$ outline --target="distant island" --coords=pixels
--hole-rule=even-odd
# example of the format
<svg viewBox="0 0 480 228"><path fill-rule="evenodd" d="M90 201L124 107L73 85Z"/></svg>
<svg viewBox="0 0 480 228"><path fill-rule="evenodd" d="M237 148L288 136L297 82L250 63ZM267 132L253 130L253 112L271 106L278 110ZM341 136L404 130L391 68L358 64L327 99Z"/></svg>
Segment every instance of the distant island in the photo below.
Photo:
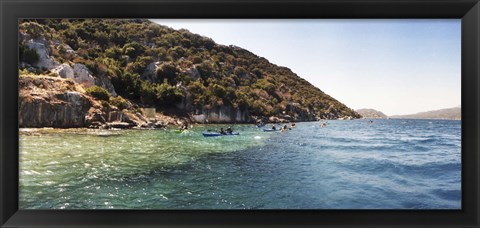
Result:
<svg viewBox="0 0 480 228"><path fill-rule="evenodd" d="M396 115L390 116L390 118L394 118L415 119L440 119L457 120L461 120L461 107L452 107L454 108L450 108L435 110L430 111L415 113L417 114L400 115Z"/></svg>
<svg viewBox="0 0 480 228"><path fill-rule="evenodd" d="M358 110L354 110L358 113L364 118L378 118L383 119L387 118L387 115L386 115L380 111L378 111L374 109L356 109Z"/></svg>
<svg viewBox="0 0 480 228"><path fill-rule="evenodd" d="M126 128L144 126L162 126L166 124L199 123L251 123L259 121L269 122L312 121L323 119L349 119L362 118L359 114L294 73L289 68L273 64L249 51L233 45L228 46L217 44L210 38L195 34L183 29L177 30L142 19L30 19L19 21L19 117L20 127L55 127L59 128L80 127L100 128L114 126Z"/></svg>

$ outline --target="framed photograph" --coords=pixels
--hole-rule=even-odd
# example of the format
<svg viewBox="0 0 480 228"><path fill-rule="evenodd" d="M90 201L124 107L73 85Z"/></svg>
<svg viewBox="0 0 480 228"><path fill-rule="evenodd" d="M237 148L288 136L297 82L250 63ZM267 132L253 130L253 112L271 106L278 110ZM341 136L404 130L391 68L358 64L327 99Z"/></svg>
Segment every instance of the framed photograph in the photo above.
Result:
<svg viewBox="0 0 480 228"><path fill-rule="evenodd" d="M4 1L0 3L1 26L0 161L0 227L172 227L264 227L479 227L479 154L480 4L478 0L372 1L208 1L77 1Z"/></svg>

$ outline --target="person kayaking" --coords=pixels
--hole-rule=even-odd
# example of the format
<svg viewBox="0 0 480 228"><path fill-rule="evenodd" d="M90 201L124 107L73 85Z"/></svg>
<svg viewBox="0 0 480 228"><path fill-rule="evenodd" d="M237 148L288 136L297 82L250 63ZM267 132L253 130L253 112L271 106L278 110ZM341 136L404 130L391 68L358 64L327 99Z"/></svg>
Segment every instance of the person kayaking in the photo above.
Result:
<svg viewBox="0 0 480 228"><path fill-rule="evenodd" d="M233 132L232 128L230 127L229 126L226 130L227 135L228 134L232 134Z"/></svg>
<svg viewBox="0 0 480 228"><path fill-rule="evenodd" d="M286 123L281 129L282 132L284 132L288 130L287 127Z"/></svg>
<svg viewBox="0 0 480 228"><path fill-rule="evenodd" d="M295 128L295 122L291 122L290 127L291 128Z"/></svg>
<svg viewBox="0 0 480 228"><path fill-rule="evenodd" d="M265 124L263 121L260 120L258 121L256 126L258 127L262 127L266 125Z"/></svg>
<svg viewBox="0 0 480 228"><path fill-rule="evenodd" d="M276 130L276 128L275 124L272 124L272 129L271 127L272 130Z"/></svg>
<svg viewBox="0 0 480 228"><path fill-rule="evenodd" d="M225 133L224 128L221 128L219 132L221 134L226 135L226 131Z"/></svg>

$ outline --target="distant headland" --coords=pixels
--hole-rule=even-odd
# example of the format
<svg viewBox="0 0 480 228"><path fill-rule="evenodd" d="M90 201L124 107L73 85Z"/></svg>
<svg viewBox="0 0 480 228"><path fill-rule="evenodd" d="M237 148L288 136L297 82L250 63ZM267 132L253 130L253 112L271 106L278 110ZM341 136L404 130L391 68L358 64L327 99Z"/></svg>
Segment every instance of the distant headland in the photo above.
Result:
<svg viewBox="0 0 480 228"><path fill-rule="evenodd" d="M358 110L354 110L358 113L364 118L387 118L387 114L386 116L383 112L378 111L374 109L356 109Z"/></svg>
<svg viewBox="0 0 480 228"><path fill-rule="evenodd" d="M404 115L396 115L388 116L381 112L374 109L359 109L355 111L360 114L364 118L380 118L384 119L388 118L397 119L438 119L457 120L461 120L461 107L457 105L457 107L435 110Z"/></svg>
<svg viewBox="0 0 480 228"><path fill-rule="evenodd" d="M415 119L440 119L457 120L461 120L461 107L457 106L459 107L448 108L417 113L413 114L403 115L396 115L390 116L390 118L394 118Z"/></svg>

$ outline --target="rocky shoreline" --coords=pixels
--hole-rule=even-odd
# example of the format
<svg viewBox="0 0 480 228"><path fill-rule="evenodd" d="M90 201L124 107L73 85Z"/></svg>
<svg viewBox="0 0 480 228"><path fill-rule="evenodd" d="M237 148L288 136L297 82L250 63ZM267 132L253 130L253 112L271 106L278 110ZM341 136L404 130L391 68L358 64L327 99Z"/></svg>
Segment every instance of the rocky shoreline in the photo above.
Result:
<svg viewBox="0 0 480 228"><path fill-rule="evenodd" d="M19 77L19 126L22 128L41 128L45 127L60 128L99 128L103 129L114 128L163 128L168 125L174 125L181 124L181 120L158 114L158 118L148 119L140 112L126 109L122 110L105 102L101 102L86 94L82 86L76 83L72 80L55 77L45 76L27 76Z"/></svg>
<svg viewBox="0 0 480 228"><path fill-rule="evenodd" d="M257 122L272 123L286 123L292 121L316 121L308 119L293 119L289 116L254 117L248 116L240 111L225 107L221 107L217 109L182 116L178 115L167 115L157 112L153 116L147 117L142 108L138 107L133 104L129 104L130 108L121 110L105 101L99 101L86 93L83 85L77 83L71 79L58 77L35 75L22 75L19 79L19 128L83 128L106 129L160 129L172 126L180 126L186 124L190 125L194 123L205 124L249 123L253 124Z"/></svg>

